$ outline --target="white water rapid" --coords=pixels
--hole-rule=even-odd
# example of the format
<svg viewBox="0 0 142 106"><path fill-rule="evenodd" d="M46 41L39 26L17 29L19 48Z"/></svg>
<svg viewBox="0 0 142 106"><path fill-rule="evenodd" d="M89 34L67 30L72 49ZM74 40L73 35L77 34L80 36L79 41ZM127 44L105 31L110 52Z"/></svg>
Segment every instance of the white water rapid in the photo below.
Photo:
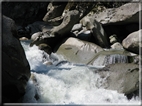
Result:
<svg viewBox="0 0 142 106"><path fill-rule="evenodd" d="M35 77L32 77L33 80L30 79L27 86L26 93L23 99L23 103L40 103L55 104L80 104L87 105L94 104L92 105L99 104L118 104L116 105L123 104L132 105L132 106L136 104L139 106L140 102L139 98L133 98L130 100L126 99L128 98L123 94L121 94L116 91L103 89L100 86L103 81L99 76L98 74L94 73L93 72L91 68L88 68L91 66L80 65L76 65L63 61L63 64L59 63L64 58L53 53L50 58L48 55L44 56L43 55L43 51L39 50L37 46L30 47L28 46L28 42L24 42L22 41L21 43L24 48L25 52L31 68L31 74ZM48 61L53 63L53 65L45 65ZM47 57L44 60L43 57ZM95 66L94 69L95 71Z"/></svg>

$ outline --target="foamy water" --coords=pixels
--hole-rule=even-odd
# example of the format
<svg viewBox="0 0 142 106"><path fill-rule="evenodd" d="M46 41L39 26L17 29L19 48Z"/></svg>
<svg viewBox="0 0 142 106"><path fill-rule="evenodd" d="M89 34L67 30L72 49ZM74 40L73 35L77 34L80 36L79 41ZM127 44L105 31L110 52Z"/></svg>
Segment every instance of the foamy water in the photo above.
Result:
<svg viewBox="0 0 142 106"><path fill-rule="evenodd" d="M108 90L101 88L101 83L103 83L103 81L98 74L93 72L94 69L95 71L95 67L93 68L89 68L89 66L77 65L72 64L67 62L56 66L56 64L62 60L64 58L55 54L52 54L51 58L47 55L46 54L46 59L43 59L43 51L39 50L36 46L34 46L30 48L28 47L28 43L22 42L22 44L25 50L26 56L28 60L31 67L32 72L31 73L34 77L35 80L29 80L26 91L26 93L24 96L23 103L51 103L56 104L54 103L61 104L107 104L105 103L114 104L123 104L132 105L136 104L139 105L140 103L139 98L133 98L129 101L124 94L121 94L116 91L110 90ZM48 66L44 64L47 60L47 62L51 62L54 64Z"/></svg>

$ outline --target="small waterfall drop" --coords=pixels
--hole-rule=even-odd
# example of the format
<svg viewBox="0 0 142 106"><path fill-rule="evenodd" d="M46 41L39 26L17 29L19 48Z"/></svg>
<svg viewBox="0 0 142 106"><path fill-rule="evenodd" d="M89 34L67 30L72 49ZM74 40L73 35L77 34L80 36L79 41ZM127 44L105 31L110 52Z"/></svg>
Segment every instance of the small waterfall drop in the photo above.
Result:
<svg viewBox="0 0 142 106"><path fill-rule="evenodd" d="M128 63L128 57L126 55L114 54L112 55L108 55L105 57L103 65L113 64L118 63Z"/></svg>
<svg viewBox="0 0 142 106"><path fill-rule="evenodd" d="M105 66L109 64L122 63L129 63L129 54L128 54L123 51L119 51L115 50L117 51L113 51L109 50L111 51L105 51L99 52L91 62L92 65L95 66Z"/></svg>

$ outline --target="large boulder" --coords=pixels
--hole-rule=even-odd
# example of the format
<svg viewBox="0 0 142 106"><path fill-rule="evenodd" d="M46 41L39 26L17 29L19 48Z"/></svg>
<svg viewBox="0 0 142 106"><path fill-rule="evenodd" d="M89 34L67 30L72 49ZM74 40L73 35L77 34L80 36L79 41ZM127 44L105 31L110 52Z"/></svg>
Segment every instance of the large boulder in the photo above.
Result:
<svg viewBox="0 0 142 106"><path fill-rule="evenodd" d="M142 44L142 40L140 38L142 37L141 32L142 34L142 29L138 30L140 31L136 31L130 34L124 39L122 43L123 47L129 51L133 52L134 53L139 54L139 49L142 49L142 47L139 46L141 46L140 43Z"/></svg>
<svg viewBox="0 0 142 106"><path fill-rule="evenodd" d="M129 34L135 31L139 30L139 15L142 11L139 7L140 6L138 2L132 3L127 3L119 7L115 8L109 8L102 11L98 13L95 13L93 17L99 22L101 23L107 35L108 36L112 36L110 35L116 34L118 38L120 41L121 43L123 39Z"/></svg>
<svg viewBox="0 0 142 106"><path fill-rule="evenodd" d="M103 49L99 46L95 44L85 41L80 40L76 38L71 37L69 38L64 40L62 44L58 47L55 50L55 51L58 55L62 55L64 58L66 60L70 62L76 63L80 63L87 64L95 55L97 53L101 51L103 51Z"/></svg>
<svg viewBox="0 0 142 106"><path fill-rule="evenodd" d="M99 22L103 24L114 24L112 23L118 24L135 23L139 23L139 12L142 12L142 9L139 8L139 3L135 3L137 2L133 3L128 3L121 6L117 8L113 8L107 9L103 11L98 14L96 14L98 13L94 14L94 18Z"/></svg>
<svg viewBox="0 0 142 106"><path fill-rule="evenodd" d="M25 55L24 51L18 38L17 38L12 35L16 35L16 28L15 24L13 20L5 16L3 16L2 19L2 102L15 102L15 103L24 95L27 83L30 77L30 67Z"/></svg>
<svg viewBox="0 0 142 106"><path fill-rule="evenodd" d="M120 93L129 94L139 89L139 66L138 64L126 63L119 63L117 64L112 64L107 66L103 68L98 70L98 74L104 79L101 79L99 83L101 82L103 83L98 86L98 87L102 87L106 89L115 90L116 90Z"/></svg>
<svg viewBox="0 0 142 106"><path fill-rule="evenodd" d="M91 16L87 16L85 17L80 21L84 27L85 26L88 30L91 30L93 34L94 39L94 43L95 43L100 46L104 48L109 48L109 44L107 36L101 24L97 21Z"/></svg>
<svg viewBox="0 0 142 106"><path fill-rule="evenodd" d="M68 12L67 12L65 16L64 17L63 21L60 25L55 27L52 29L51 30L51 35L56 36L64 36L70 32L74 25L75 24L79 21L79 18L80 14L78 10L73 10Z"/></svg>
<svg viewBox="0 0 142 106"><path fill-rule="evenodd" d="M62 23L58 26L56 26L50 29L44 27L46 26L44 24L41 28L41 25L40 26L41 29L43 27L45 29L41 31L43 32L37 32L32 35L31 38L32 41L31 46L35 44L38 45L42 43L47 43L51 48L55 48L54 47L59 40L60 42L60 38L61 40L63 36L64 37L68 35L70 35L71 30L75 23L77 23L77 22L79 19L79 11L75 10L71 10L73 11L70 11L65 15Z"/></svg>

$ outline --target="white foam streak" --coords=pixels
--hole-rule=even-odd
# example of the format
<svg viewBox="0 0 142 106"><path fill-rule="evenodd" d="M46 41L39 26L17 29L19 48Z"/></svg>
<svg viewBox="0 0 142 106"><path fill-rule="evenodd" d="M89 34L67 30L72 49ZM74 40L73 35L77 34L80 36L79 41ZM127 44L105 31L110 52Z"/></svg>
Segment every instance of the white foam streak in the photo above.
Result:
<svg viewBox="0 0 142 106"><path fill-rule="evenodd" d="M47 74L40 74L34 73L35 77L37 81L36 88L38 91L39 99L35 102L40 103L50 103L69 104L86 104L90 103L94 104L99 103L137 103L137 101L135 100L128 101L124 95L124 94L117 93L116 91L108 90L96 87L96 83L99 78L100 77L96 74L93 74L93 72L88 70L87 68L79 67L68 70L49 70L51 71ZM26 98L30 96L29 95L32 97L28 99L29 100L24 102L34 102L35 104L33 92L34 89L27 93L30 94L24 97ZM33 87L32 83L31 85L27 85ZM33 96L31 96L32 93Z"/></svg>

